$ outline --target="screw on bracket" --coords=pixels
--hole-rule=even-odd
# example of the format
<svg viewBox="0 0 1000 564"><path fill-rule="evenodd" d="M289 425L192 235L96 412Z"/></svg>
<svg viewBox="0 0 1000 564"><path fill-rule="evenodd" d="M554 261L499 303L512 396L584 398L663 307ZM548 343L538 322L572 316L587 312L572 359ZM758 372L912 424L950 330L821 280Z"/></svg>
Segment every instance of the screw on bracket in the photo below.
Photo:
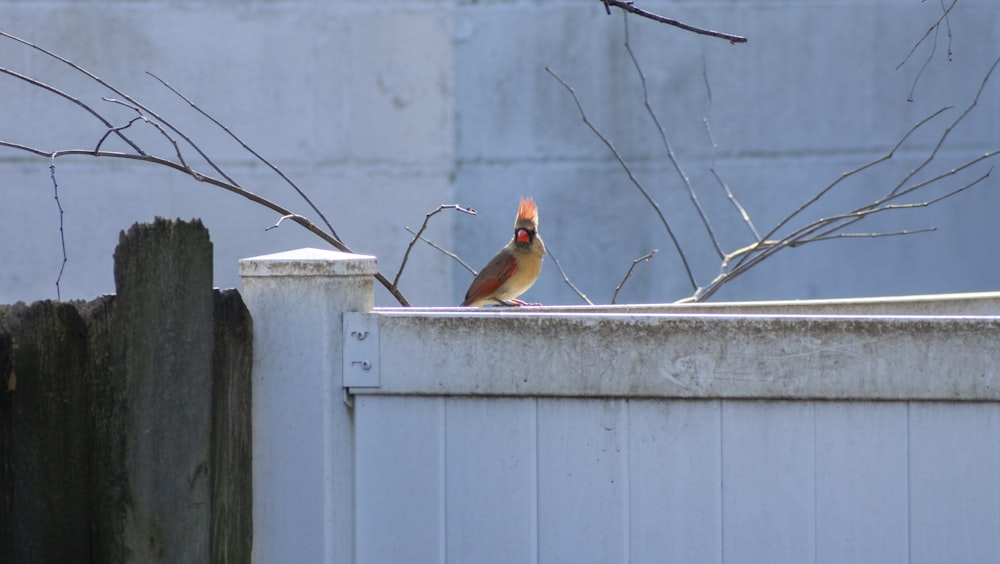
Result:
<svg viewBox="0 0 1000 564"><path fill-rule="evenodd" d="M368 361L352 361L350 366L359 366L364 370L370 370L372 366L370 362Z"/></svg>
<svg viewBox="0 0 1000 564"><path fill-rule="evenodd" d="M368 337L369 333L368 331L352 331L350 334L358 340L361 341L365 340Z"/></svg>

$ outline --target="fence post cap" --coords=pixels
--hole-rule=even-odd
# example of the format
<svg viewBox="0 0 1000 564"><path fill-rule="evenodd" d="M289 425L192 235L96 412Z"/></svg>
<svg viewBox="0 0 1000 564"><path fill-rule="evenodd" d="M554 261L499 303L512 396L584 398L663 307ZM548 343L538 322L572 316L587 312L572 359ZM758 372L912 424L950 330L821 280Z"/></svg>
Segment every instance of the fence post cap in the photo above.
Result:
<svg viewBox="0 0 1000 564"><path fill-rule="evenodd" d="M241 277L300 276L365 276L374 275L377 271L377 258L373 256L348 253L338 251L312 248L303 248L284 252L241 259L239 263Z"/></svg>

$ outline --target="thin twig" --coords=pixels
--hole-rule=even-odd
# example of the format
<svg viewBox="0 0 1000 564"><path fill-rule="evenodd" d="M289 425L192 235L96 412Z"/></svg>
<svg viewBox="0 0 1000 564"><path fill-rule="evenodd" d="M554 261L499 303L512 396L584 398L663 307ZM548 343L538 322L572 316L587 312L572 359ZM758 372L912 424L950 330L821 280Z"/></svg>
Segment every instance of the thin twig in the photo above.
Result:
<svg viewBox="0 0 1000 564"><path fill-rule="evenodd" d="M887 199L880 200L874 204L870 204L846 213L821 219L780 240L768 240L752 244L730 254L724 262L721 273L707 286L694 294L688 301L703 301L709 298L722 286L780 250L787 247L800 246L805 243L832 238L834 233L871 215L888 211L927 207L963 192L975 186L990 176L992 169L974 180L935 198L926 201L906 204L885 204ZM1000 151L994 151L939 176L935 181L940 180L987 158L1000 155ZM726 270L726 261L737 256L749 259L740 261L730 270ZM905 193L898 193L887 198L894 199ZM928 184L921 182L921 187ZM815 233L826 228L818 234Z"/></svg>
<svg viewBox="0 0 1000 564"><path fill-rule="evenodd" d="M164 80L151 72L147 71L146 73L187 103L197 112L220 128L237 142L254 157L267 166L292 188L317 215L335 238L340 239L336 231L323 213L301 189L275 165L258 153L226 126L198 106L191 100Z"/></svg>
<svg viewBox="0 0 1000 564"><path fill-rule="evenodd" d="M280 217L276 222L276 223L264 229L269 232L270 230L278 228L284 220L289 219L301 220L306 218L298 214L288 214Z"/></svg>
<svg viewBox="0 0 1000 564"><path fill-rule="evenodd" d="M785 244L790 247L800 246L807 243L835 238L839 231L872 215L888 211L924 208L959 194L975 186L990 176L993 169L992 166L987 172L974 180L935 198L919 202L896 204L885 203L894 199L899 196L893 196L845 213L821 219L791 235L785 238ZM898 234L909 234L937 230L934 228L908 231ZM956 172L947 173L949 177ZM967 163L963 168L972 165Z"/></svg>
<svg viewBox="0 0 1000 564"><path fill-rule="evenodd" d="M612 297L611 304L615 304L620 291L626 282L630 277L637 264L648 261L659 251L655 249L645 255L633 260L628 270L623 278L616 288Z"/></svg>
<svg viewBox="0 0 1000 564"><path fill-rule="evenodd" d="M419 239L434 249L458 262L463 267L475 277L479 273L455 253L443 248L425 237L419 235ZM417 233L408 227L404 227L405 230L411 234L417 236Z"/></svg>
<svg viewBox="0 0 1000 564"><path fill-rule="evenodd" d="M744 223L748 228L756 240L760 241L760 235L753 223L747 211L737 199L729 186L720 176L714 167L709 170L717 182L725 192L728 200L736 209Z"/></svg>
<svg viewBox="0 0 1000 564"><path fill-rule="evenodd" d="M138 153L144 154L140 147L120 131L125 127L116 127L102 115L80 100L59 89L37 80L12 70L0 66L0 72L4 73L23 81L31 85L53 93L79 106L106 126L107 130L105 136L114 133ZM1 31L0 36L13 37Z"/></svg>
<svg viewBox="0 0 1000 564"><path fill-rule="evenodd" d="M351 252L328 223L329 233L317 226L305 217L291 212L279 205L244 189L203 152L190 138L152 110L91 72L68 59L44 48L0 30L0 35L29 47L65 64L74 70L81 73L133 105L142 116L149 116L181 138L201 156L224 180L205 175L188 166L182 159L178 148L178 158L183 162L176 162L163 158L149 155L122 133L123 127L117 127L83 102L57 89L19 73L0 68L0 71L56 94L78 105L101 121L108 129L123 140L134 150L136 154L100 150L108 132L94 149L90 151L73 149L54 151L47 151L8 141L0 141L0 145L55 159L61 156L80 155L135 160L166 166L182 172L199 181L233 192L291 219L336 248L344 252ZM409 306L408 301L397 288L393 288L385 276L376 271L375 279L387 289L402 306ZM223 126L213 119L218 126ZM172 136L167 136L173 143Z"/></svg>
<svg viewBox="0 0 1000 564"><path fill-rule="evenodd" d="M632 0L602 0L606 7L611 6L616 7L630 13L661 23L679 28L694 33L728 40L733 44L747 42L747 38L735 35L697 27L644 10L636 6Z"/></svg>
<svg viewBox="0 0 1000 564"><path fill-rule="evenodd" d="M897 66L895 70L899 70L910 58L918 47L933 33L933 40L930 53L921 66L913 82L907 98L907 102L912 102L916 86L922 75L936 53L937 45L937 39L942 21L946 22L948 42L948 49L947 60L952 61L952 48L951 50L952 37L949 14L951 10L956 4L958 0L954 0L946 9L944 5L944 0L941 0L942 14L936 21L914 45L904 58Z"/></svg>
<svg viewBox="0 0 1000 564"><path fill-rule="evenodd" d="M628 164L614 146L596 127L588 118L573 88L553 71L549 67L545 67L546 71L562 85L570 94L578 110L585 125L602 141L622 167L629 179L653 208L667 232L677 253L681 260L690 283L693 289L697 290L698 287L686 257L675 235L659 205L635 176Z"/></svg>
<svg viewBox="0 0 1000 564"><path fill-rule="evenodd" d="M219 167L186 135L156 113L133 98L126 93L118 89L91 72L70 60L64 57L28 41L7 33L0 31L0 36L6 37L33 49L37 50L48 56L61 62L84 75L131 103L156 120L167 127L192 147L205 161L211 167L230 184L234 186L240 186ZM133 146L141 155L142 151Z"/></svg>
<svg viewBox="0 0 1000 564"><path fill-rule="evenodd" d="M556 257L552 252L550 245L547 249L547 253L551 258L560 273L564 282L587 304L592 306L595 304L572 282Z"/></svg>
<svg viewBox="0 0 1000 564"><path fill-rule="evenodd" d="M999 150L981 156L935 177L909 187L905 190L892 194L848 212L820 219L786 237L785 240L790 242L789 247L818 238L826 238L831 234L841 230L869 216L886 211L920 208L927 207L966 191L983 181L991 175L993 168L974 180L935 198L920 202L897 204L890 203L917 190L938 182L995 155L1000 154Z"/></svg>
<svg viewBox="0 0 1000 564"><path fill-rule="evenodd" d="M826 236L818 236L802 242L789 245L791 247L798 246L807 243L832 240L842 238L877 238L902 236L933 232L937 231L936 227L911 230L903 230L895 232L850 233L837 233Z"/></svg>
<svg viewBox="0 0 1000 564"><path fill-rule="evenodd" d="M397 289L400 278L406 265L411 251L418 239L426 229L430 218L440 212L446 209L454 209L461 212L472 215L478 214L475 209L468 207L464 207L458 204L441 204L435 209L425 215L425 218L420 228L409 243L402 259L401 264L392 282L392 289Z"/></svg>
<svg viewBox="0 0 1000 564"><path fill-rule="evenodd" d="M791 213L781 220L762 237L757 240L767 240L771 238L793 219L815 203L841 183L851 177L891 159L902 144L918 129L943 112L953 107L949 106L940 109L911 127L893 147L883 156L842 174L835 180L826 186ZM736 266L748 259L749 255L743 255Z"/></svg>
<svg viewBox="0 0 1000 564"><path fill-rule="evenodd" d="M124 125L108 129L97 142L94 150L95 152L100 151L104 143L112 133L119 133L123 130L130 128L135 122L143 119L143 116L138 116L131 119Z"/></svg>
<svg viewBox="0 0 1000 564"><path fill-rule="evenodd" d="M972 101L965 109L943 132L940 136L935 146L926 159L901 179L899 183L890 191L890 194L895 194L914 176L930 163L934 159L953 129L976 107L981 96L991 76L1000 62L999 56L992 64L981 82L979 87Z"/></svg>
<svg viewBox="0 0 1000 564"><path fill-rule="evenodd" d="M156 129L160 134L164 136L173 147L179 163L183 166L190 172L191 168L187 163L177 142L170 134L166 132L160 124L150 119L144 114L142 110L134 105L114 98L102 97L103 100L110 103L117 104L132 110L137 114L137 119L141 120ZM94 152L98 151L103 141L104 137L97 145ZM125 127L130 126L136 120L131 120Z"/></svg>
<svg viewBox="0 0 1000 564"><path fill-rule="evenodd" d="M50 177L53 183L54 199L56 203L59 214L59 226L60 240L62 252L62 260L59 272L55 284L57 291L57 300L61 300L61 280L63 276L65 267L68 261L65 238L64 225L64 211L61 205L59 194L59 188L55 173L55 155L52 155L50 165Z"/></svg>
<svg viewBox="0 0 1000 564"><path fill-rule="evenodd" d="M716 164L717 145L714 139L710 123L710 118L713 102L713 96L707 72L707 63L703 55L702 60L702 76L706 91L707 103L705 113L702 119L711 149L709 170L725 192L728 200L736 209L744 223L753 235L756 241L760 241L760 235L753 223L747 211L737 199L727 183L722 178L717 171Z"/></svg>
<svg viewBox="0 0 1000 564"><path fill-rule="evenodd" d="M915 131L950 107L939 110L911 127L886 155L843 174L768 232L760 243L755 243L727 255L722 264L719 275L707 286L696 291L689 301L702 301L709 298L722 286L783 248L817 239L829 238L835 233L871 215L892 210L909 209L928 206L972 188L990 176L992 168L980 177L941 196L923 202L899 204L893 202L918 190L941 181L983 161L1000 155L1000 150L987 152L945 172L923 181L906 186L908 182L934 159L952 130L960 124L977 104L990 78L1000 62L999 56L989 68L972 100L960 114L941 133L935 146L924 160L908 173L882 197L847 213L820 219L775 241L771 237L794 217L845 179L890 159L899 148ZM729 261L736 258L736 264L730 269Z"/></svg>
<svg viewBox="0 0 1000 564"><path fill-rule="evenodd" d="M624 45L640 80L645 108L657 130L668 157L674 168L687 190L689 197L699 216L720 259L724 256L724 252L691 184L688 176L683 169L676 156L664 129L650 103L646 77L633 51L629 38L628 18L627 14L623 12L624 34L625 38Z"/></svg>

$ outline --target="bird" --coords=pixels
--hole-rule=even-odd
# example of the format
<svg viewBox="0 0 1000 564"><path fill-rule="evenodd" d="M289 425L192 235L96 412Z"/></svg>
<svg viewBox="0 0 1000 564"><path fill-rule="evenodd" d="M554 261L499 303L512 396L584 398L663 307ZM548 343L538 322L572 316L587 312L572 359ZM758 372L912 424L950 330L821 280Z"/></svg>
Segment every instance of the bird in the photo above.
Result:
<svg viewBox="0 0 1000 564"><path fill-rule="evenodd" d="M532 198L521 198L515 222L513 237L481 270L470 285L461 306L480 307L486 305L519 306L531 305L516 298L530 288L539 276L546 249L538 230L538 214L537 207Z"/></svg>

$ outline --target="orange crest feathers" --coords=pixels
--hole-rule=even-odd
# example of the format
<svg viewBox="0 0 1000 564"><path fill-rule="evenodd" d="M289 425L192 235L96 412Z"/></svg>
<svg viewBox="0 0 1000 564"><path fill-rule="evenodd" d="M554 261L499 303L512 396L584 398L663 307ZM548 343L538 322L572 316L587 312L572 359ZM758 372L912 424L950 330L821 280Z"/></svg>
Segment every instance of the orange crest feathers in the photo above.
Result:
<svg viewBox="0 0 1000 564"><path fill-rule="evenodd" d="M525 222L529 222L537 225L538 219L538 214L537 207L532 198L528 197L529 198L521 198L519 207L516 219L516 223Z"/></svg>

